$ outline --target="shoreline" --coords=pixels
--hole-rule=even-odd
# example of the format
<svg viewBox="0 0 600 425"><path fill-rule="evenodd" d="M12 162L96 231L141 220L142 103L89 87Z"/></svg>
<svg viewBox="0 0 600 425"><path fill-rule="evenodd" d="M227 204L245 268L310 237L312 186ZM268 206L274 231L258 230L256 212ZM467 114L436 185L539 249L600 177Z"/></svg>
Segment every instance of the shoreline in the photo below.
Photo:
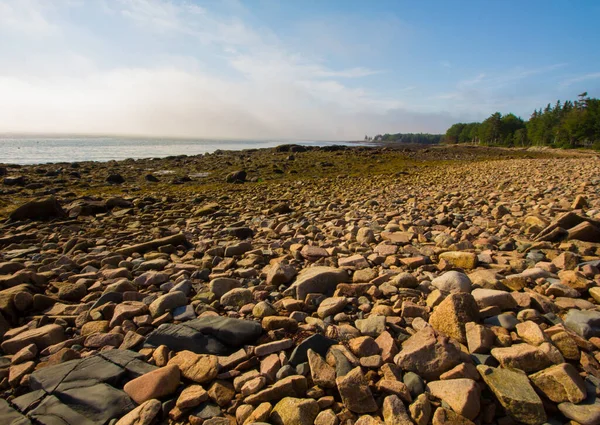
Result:
<svg viewBox="0 0 600 425"><path fill-rule="evenodd" d="M7 169L0 193L0 247L0 398L0 416L21 418L38 413L22 406L46 406L48 397L39 387L56 396L52 411L62 417L94 414L99 423L143 413L162 422L220 424L270 421L281 411L300 424L299 406L307 406L311 424L317 417L364 423L364 413L385 418L392 406L410 421L425 411L427 422L495 423L509 418L540 425L560 410L566 419L579 418L579 403L586 397L584 379L593 382L597 370L589 366L600 353L596 322L600 317L600 181L596 154L476 147L345 147L307 148L290 146L158 159L35 165ZM568 397L543 383L556 375L572 390ZM525 409L514 393L516 386L527 398ZM75 404L66 396L74 387L80 396ZM78 374L68 375L66 362L77 366ZM67 386L47 386L46 382L67 382ZM511 400L501 410L496 400Z"/></svg>

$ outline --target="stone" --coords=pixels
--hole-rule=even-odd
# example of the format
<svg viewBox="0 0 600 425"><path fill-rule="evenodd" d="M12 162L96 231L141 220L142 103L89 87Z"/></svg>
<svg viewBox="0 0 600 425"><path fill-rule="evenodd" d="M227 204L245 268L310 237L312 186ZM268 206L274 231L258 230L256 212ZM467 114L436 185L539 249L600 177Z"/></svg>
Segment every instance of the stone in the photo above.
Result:
<svg viewBox="0 0 600 425"><path fill-rule="evenodd" d="M182 409L185 409L195 407L208 400L209 397L207 391L200 385L189 385L183 390L177 399L176 406Z"/></svg>
<svg viewBox="0 0 600 425"><path fill-rule="evenodd" d="M428 398L426 394L420 394L416 399L409 407L410 416L416 425L426 425L430 422L432 415L431 405Z"/></svg>
<svg viewBox="0 0 600 425"><path fill-rule="evenodd" d="M307 353L310 348L316 353L324 357L332 346L337 344L337 341L326 337L320 334L314 334L304 340L296 346L289 359L290 365L295 366L308 361Z"/></svg>
<svg viewBox="0 0 600 425"><path fill-rule="evenodd" d="M80 301L87 293L87 288L85 284L81 283L75 283L71 284L67 283L60 286L58 294L58 298L65 301L76 302Z"/></svg>
<svg viewBox="0 0 600 425"><path fill-rule="evenodd" d="M149 309L151 315L155 318L160 316L166 312L187 304L187 299L186 295L182 292L177 291L162 295L150 304Z"/></svg>
<svg viewBox="0 0 600 425"><path fill-rule="evenodd" d="M495 306L499 308L503 311L513 309L517 307L517 303L510 293L505 291L490 289L477 288L470 292L480 309Z"/></svg>
<svg viewBox="0 0 600 425"><path fill-rule="evenodd" d="M310 368L312 380L317 385L324 388L334 388L336 385L336 373L334 368L327 364L323 358L312 350L310 348L307 353L308 357L308 361Z"/></svg>
<svg viewBox="0 0 600 425"><path fill-rule="evenodd" d="M466 274L456 271L449 271L432 280L432 285L436 288L443 292L455 293L458 292L471 293L471 282L469 278Z"/></svg>
<svg viewBox="0 0 600 425"><path fill-rule="evenodd" d="M25 347L31 344L35 344L40 351L47 347L63 341L66 339L62 326L54 324L50 324L25 331L1 343L1 349L7 354L15 354Z"/></svg>
<svg viewBox="0 0 600 425"><path fill-rule="evenodd" d="M359 366L344 376L337 377L336 382L344 406L349 410L356 413L365 413L374 412L378 409L377 405L369 388L368 383Z"/></svg>
<svg viewBox="0 0 600 425"><path fill-rule="evenodd" d="M164 324L147 336L146 343L153 346L165 345L175 351L187 350L199 354L205 354L226 355L244 345L254 343L263 332L262 326L258 323L253 321L217 316L207 316L177 324Z"/></svg>
<svg viewBox="0 0 600 425"><path fill-rule="evenodd" d="M390 395L384 398L382 409L382 416L383 416L385 425L412 425L413 423L410 418L402 401L395 395Z"/></svg>
<svg viewBox="0 0 600 425"><path fill-rule="evenodd" d="M43 199L30 201L20 206L9 214L9 219L13 221L28 220L26 219L37 220L48 220L54 218L66 217L66 213L62 208L55 197L50 197Z"/></svg>
<svg viewBox="0 0 600 425"><path fill-rule="evenodd" d="M469 352L479 354L484 353L488 353L491 349L496 338L494 332L482 325L477 324L473 322L469 322L465 324L465 331Z"/></svg>
<svg viewBox="0 0 600 425"><path fill-rule="evenodd" d="M541 350L534 346L523 343L521 344L515 344L509 347L493 348L491 351L492 356L497 359L502 367L520 369L526 372L526 373L538 371L551 365L553 363L548 356Z"/></svg>
<svg viewBox="0 0 600 425"><path fill-rule="evenodd" d="M216 380L210 387L207 392L208 396L218 405L222 407L227 406L231 401L235 395L235 390L233 384L228 381L222 380Z"/></svg>
<svg viewBox="0 0 600 425"><path fill-rule="evenodd" d="M385 331L385 325L386 323L385 316L372 315L365 319L359 319L355 321L355 325L358 330L364 335L370 336L375 338Z"/></svg>
<svg viewBox="0 0 600 425"><path fill-rule="evenodd" d="M115 425L151 425L163 406L159 400L152 399L145 402L128 413L116 422Z"/></svg>
<svg viewBox="0 0 600 425"><path fill-rule="evenodd" d="M159 399L172 394L177 390L180 380L180 369L175 365L171 365L157 369L130 381L124 386L124 390L136 403L141 404L153 399Z"/></svg>
<svg viewBox="0 0 600 425"><path fill-rule="evenodd" d="M596 425L600 424L600 406L597 402L587 403L578 404L578 405L568 402L558 404L558 409L564 416L574 421L574 423L582 425Z"/></svg>
<svg viewBox="0 0 600 425"><path fill-rule="evenodd" d="M214 293L216 297L220 299L223 295L233 289L240 288L242 283L239 280L230 278L217 278L210 281L209 286L209 290Z"/></svg>
<svg viewBox="0 0 600 425"><path fill-rule="evenodd" d="M440 381L432 381L427 384L427 389L429 393L435 397L444 401L452 408L452 410L468 419L473 420L479 415L480 409L480 401L481 395L479 387L475 381L471 379L451 379Z"/></svg>
<svg viewBox="0 0 600 425"><path fill-rule="evenodd" d="M324 318L341 312L347 304L347 300L346 297L330 297L322 301L317 310L318 317Z"/></svg>
<svg viewBox="0 0 600 425"><path fill-rule="evenodd" d="M234 288L229 291L223 295L220 299L220 303L224 306L237 307L241 307L248 304L252 301L252 293L249 289L245 288Z"/></svg>
<svg viewBox="0 0 600 425"><path fill-rule="evenodd" d="M547 341L547 338L539 326L535 322L531 321L525 321L516 325L516 330L519 337L524 341L529 344L537 346Z"/></svg>
<svg viewBox="0 0 600 425"><path fill-rule="evenodd" d="M271 422L275 425L313 425L314 422L319 412L319 407L317 402L312 399L302 399L290 397L285 397L274 406L270 415Z"/></svg>
<svg viewBox="0 0 600 425"><path fill-rule="evenodd" d="M485 382L509 415L514 419L529 425L540 425L546 422L546 415L542 401L536 393L525 374L515 371L507 369L495 368L478 364L477 369Z"/></svg>
<svg viewBox="0 0 600 425"><path fill-rule="evenodd" d="M478 321L479 315L479 311L473 295L465 293L453 293L447 297L435 308L429 320L429 324L436 330L453 338L464 344L467 343L465 323Z"/></svg>
<svg viewBox="0 0 600 425"><path fill-rule="evenodd" d="M442 407L438 407L434 413L432 420L432 425L476 425L472 421L448 409Z"/></svg>
<svg viewBox="0 0 600 425"><path fill-rule="evenodd" d="M576 404L584 400L587 396L586 388L583 380L575 368L575 367L568 363L555 365L531 375L529 377L534 387L543 393L549 399L555 403L570 402Z"/></svg>
<svg viewBox="0 0 600 425"><path fill-rule="evenodd" d="M461 361L460 356L460 352L455 345L450 342L447 337L440 335L431 327L427 327L416 333L404 342L401 350L394 360L402 369L413 372L421 376L428 381L433 380L437 380L441 374L453 368Z"/></svg>
<svg viewBox="0 0 600 425"><path fill-rule="evenodd" d="M267 274L266 282L268 286L269 285L280 286L278 285L288 284L297 274L296 270L293 266L285 264L279 263L270 268Z"/></svg>
<svg viewBox="0 0 600 425"><path fill-rule="evenodd" d="M218 357L211 355L198 355L193 352L185 350L178 353L168 362L168 366L173 365L179 367L182 375L186 378L200 384L210 382L216 378L218 374Z"/></svg>
<svg viewBox="0 0 600 425"><path fill-rule="evenodd" d="M274 385L259 392L246 397L245 402L249 404L256 405L265 402L280 400L285 397L295 397L299 398L305 396L307 391L307 381L304 376L292 375L278 380Z"/></svg>
<svg viewBox="0 0 600 425"><path fill-rule="evenodd" d="M15 354L11 359L10 363L14 365L35 359L38 353L37 345L33 344L29 344L28 346L24 347Z"/></svg>
<svg viewBox="0 0 600 425"><path fill-rule="evenodd" d="M454 267L467 270L470 270L475 268L477 264L477 255L471 252L453 251L448 252L440 253L439 258L448 262Z"/></svg>
<svg viewBox="0 0 600 425"><path fill-rule="evenodd" d="M338 284L340 283L349 282L349 277L347 271L330 267L317 266L303 269L298 275L293 286L296 290L296 298L300 300L305 300L307 294L311 293L332 294Z"/></svg>
<svg viewBox="0 0 600 425"><path fill-rule="evenodd" d="M319 412L314 422L314 425L338 425L339 421L333 410L329 409Z"/></svg>
<svg viewBox="0 0 600 425"><path fill-rule="evenodd" d="M266 422L269 418L272 411L272 405L266 402L262 403L252 410L245 420L242 423L246 425L249 425L253 423L262 422Z"/></svg>
<svg viewBox="0 0 600 425"><path fill-rule="evenodd" d="M570 309L564 319L564 323L567 328L573 331L582 337L588 339L592 337L600 337L600 311L583 311L574 309Z"/></svg>

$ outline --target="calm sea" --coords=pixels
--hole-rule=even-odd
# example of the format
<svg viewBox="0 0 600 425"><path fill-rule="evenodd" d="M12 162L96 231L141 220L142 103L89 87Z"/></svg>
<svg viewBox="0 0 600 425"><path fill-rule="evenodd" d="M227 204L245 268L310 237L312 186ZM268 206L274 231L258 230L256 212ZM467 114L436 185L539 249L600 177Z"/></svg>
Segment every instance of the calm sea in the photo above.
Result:
<svg viewBox="0 0 600 425"><path fill-rule="evenodd" d="M124 137L64 136L59 137L51 136L0 136L0 164L34 164L64 162L121 160L129 158L154 158L175 155L195 155L220 150L236 150L272 147L287 143L315 146L322 146L347 143L345 142L302 141L226 140L188 139L146 138Z"/></svg>

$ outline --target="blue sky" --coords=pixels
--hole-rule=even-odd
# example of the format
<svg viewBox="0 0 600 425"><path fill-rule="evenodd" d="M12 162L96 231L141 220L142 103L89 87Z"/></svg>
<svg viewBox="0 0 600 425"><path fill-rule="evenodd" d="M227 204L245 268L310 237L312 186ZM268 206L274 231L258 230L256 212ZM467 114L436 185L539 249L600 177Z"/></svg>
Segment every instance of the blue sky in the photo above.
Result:
<svg viewBox="0 0 600 425"><path fill-rule="evenodd" d="M597 53L600 36L600 1L428 1L282 0L224 1L166 0L0 0L0 132L64 132L196 137L295 139L354 139L385 132L444 132L453 122L480 120L495 112L513 112L527 119L533 109L560 99L574 99L582 90L600 98L600 57Z"/></svg>

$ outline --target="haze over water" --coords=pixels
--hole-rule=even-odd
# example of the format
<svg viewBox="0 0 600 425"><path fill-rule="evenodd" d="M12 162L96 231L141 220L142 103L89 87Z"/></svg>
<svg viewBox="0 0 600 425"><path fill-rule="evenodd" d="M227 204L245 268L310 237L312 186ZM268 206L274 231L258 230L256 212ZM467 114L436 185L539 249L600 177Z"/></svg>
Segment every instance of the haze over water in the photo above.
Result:
<svg viewBox="0 0 600 425"><path fill-rule="evenodd" d="M67 162L121 160L129 158L149 158L182 155L195 155L213 152L219 149L224 150L237 150L272 147L287 143L317 146L339 144L344 142L261 140L235 140L158 138L91 136L0 136L0 163L9 164L33 164Z"/></svg>

